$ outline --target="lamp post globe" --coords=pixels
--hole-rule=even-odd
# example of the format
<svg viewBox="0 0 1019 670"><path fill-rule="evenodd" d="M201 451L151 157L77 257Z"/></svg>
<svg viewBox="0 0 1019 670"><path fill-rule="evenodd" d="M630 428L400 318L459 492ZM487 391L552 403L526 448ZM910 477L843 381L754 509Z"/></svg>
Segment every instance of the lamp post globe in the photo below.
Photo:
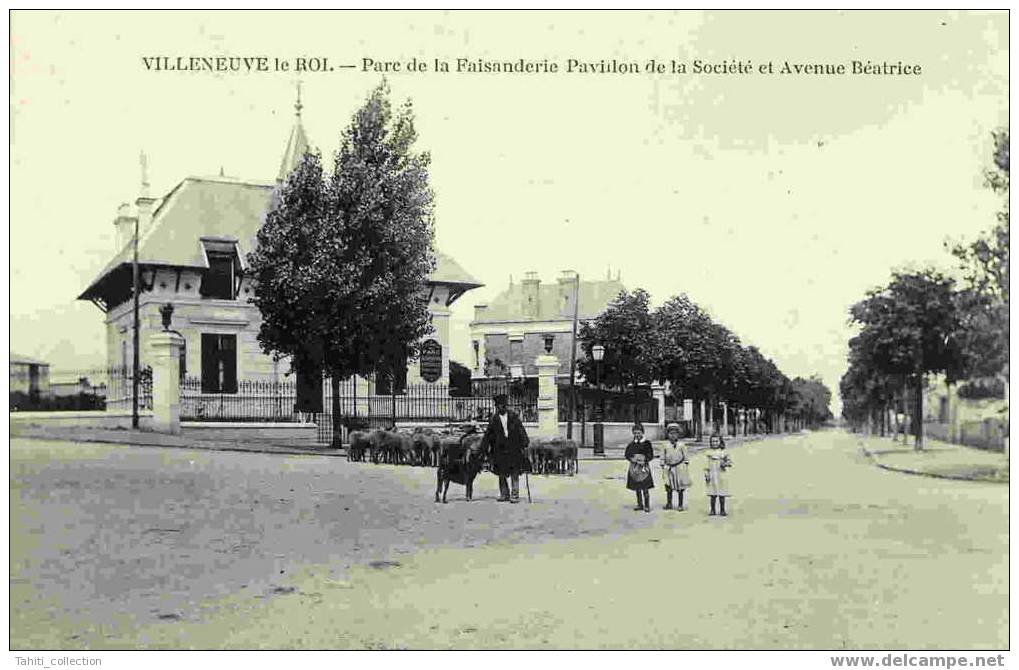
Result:
<svg viewBox="0 0 1019 670"><path fill-rule="evenodd" d="M596 363L595 372L595 383L598 395L598 402L596 420L594 428L594 455L604 455L603 398L601 394L600 384L600 380L602 361L604 357L605 347L600 344L594 344L591 349L592 357Z"/></svg>

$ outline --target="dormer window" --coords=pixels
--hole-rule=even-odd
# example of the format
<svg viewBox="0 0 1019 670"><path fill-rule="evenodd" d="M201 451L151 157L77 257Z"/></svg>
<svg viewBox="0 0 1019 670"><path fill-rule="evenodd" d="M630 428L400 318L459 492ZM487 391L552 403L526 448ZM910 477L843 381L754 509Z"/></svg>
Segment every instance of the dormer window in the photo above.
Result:
<svg viewBox="0 0 1019 670"><path fill-rule="evenodd" d="M237 248L236 241L203 238L202 243L208 263L208 269L202 279L200 292L203 297L228 300L235 300L238 294L243 270Z"/></svg>

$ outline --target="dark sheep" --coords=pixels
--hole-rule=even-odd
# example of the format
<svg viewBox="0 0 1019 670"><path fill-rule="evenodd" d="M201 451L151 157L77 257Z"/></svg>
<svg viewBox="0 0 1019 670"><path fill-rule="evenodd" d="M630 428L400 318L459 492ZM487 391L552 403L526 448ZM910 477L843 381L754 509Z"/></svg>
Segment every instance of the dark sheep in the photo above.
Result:
<svg viewBox="0 0 1019 670"><path fill-rule="evenodd" d="M437 471L437 487L435 497L435 502L440 502L445 503L450 482L461 484L466 488L466 500L471 501L473 497L473 482L482 469L484 458L481 442L482 435L468 435L459 440L453 439L443 439Z"/></svg>
<svg viewBox="0 0 1019 670"><path fill-rule="evenodd" d="M348 443L349 443L347 455L349 461L364 461L368 452L371 448L371 437L369 433L364 431L353 431L348 434Z"/></svg>

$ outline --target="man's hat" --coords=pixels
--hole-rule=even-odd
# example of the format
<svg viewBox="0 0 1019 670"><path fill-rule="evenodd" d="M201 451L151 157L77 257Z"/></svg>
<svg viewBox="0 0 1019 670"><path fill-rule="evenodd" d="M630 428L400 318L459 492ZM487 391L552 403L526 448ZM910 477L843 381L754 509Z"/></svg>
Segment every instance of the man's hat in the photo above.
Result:
<svg viewBox="0 0 1019 670"><path fill-rule="evenodd" d="M670 432L674 430L681 433L682 429L678 423L672 422L666 426L666 436Z"/></svg>
<svg viewBox="0 0 1019 670"><path fill-rule="evenodd" d="M631 432L634 432L639 430L640 432L644 432L644 427L639 421L634 423L632 427Z"/></svg>
<svg viewBox="0 0 1019 670"><path fill-rule="evenodd" d="M498 394L493 397L493 402L498 405L499 404L508 404L508 395L504 394Z"/></svg>

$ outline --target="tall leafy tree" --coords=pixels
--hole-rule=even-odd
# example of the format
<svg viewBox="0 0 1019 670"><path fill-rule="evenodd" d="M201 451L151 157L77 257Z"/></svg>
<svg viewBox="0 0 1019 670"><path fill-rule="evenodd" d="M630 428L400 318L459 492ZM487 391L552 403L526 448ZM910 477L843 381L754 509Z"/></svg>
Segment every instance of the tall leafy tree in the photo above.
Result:
<svg viewBox="0 0 1019 670"><path fill-rule="evenodd" d="M907 375L913 380L916 402L917 434L916 443L918 450L923 448L922 393L927 373L944 373L950 382L959 379L965 372L965 358L956 335L960 330L962 321L957 308L954 280L934 270L927 269L919 272L896 272L887 287L870 291L866 299L850 307L851 321L862 326L860 350L868 365L886 375Z"/></svg>
<svg viewBox="0 0 1019 670"><path fill-rule="evenodd" d="M712 402L725 394L733 394L737 388L733 378L736 374L740 345L738 339L723 326L714 322L707 313L685 295L680 295L672 298L653 313L656 358L653 367L655 378L663 382L669 382L675 390L692 399Z"/></svg>
<svg viewBox="0 0 1019 670"><path fill-rule="evenodd" d="M795 398L794 415L800 424L805 427L817 427L832 418L830 408L831 392L819 377L814 376L807 378L796 377L791 382Z"/></svg>
<svg viewBox="0 0 1019 670"><path fill-rule="evenodd" d="M427 306L426 281L435 264L433 244L433 196L428 179L429 154L413 150L417 135L410 102L393 112L386 82L373 90L343 133L331 175L324 176L319 155L307 153L280 190L248 260L256 281L253 300L263 314L259 338L262 349L278 357L291 356L298 370L323 372L333 379L333 416L339 413L339 380L375 372L394 378L408 359L416 356L418 341L432 329Z"/></svg>
<svg viewBox="0 0 1019 670"><path fill-rule="evenodd" d="M578 361L578 369L585 379L594 380L596 375L596 364L593 359L592 348L595 344L601 344L605 349L599 379L601 384L611 387L634 388L651 381L654 358L653 323L649 309L649 295L644 289L637 289L632 292L622 291L596 319L581 324L579 335L585 356Z"/></svg>
<svg viewBox="0 0 1019 670"><path fill-rule="evenodd" d="M338 321L345 315L357 314L345 344L336 343L328 368L341 378L375 372L393 377L418 353L418 341L431 330L425 287L428 276L435 267L433 247L433 194L428 181L429 153L412 150L417 137L410 100L394 113L390 102L388 85L384 82L372 92L345 131L336 158L329 186L331 220L339 244L325 252L339 254L347 266L358 269L345 278L344 289L336 292L331 311Z"/></svg>
<svg viewBox="0 0 1019 670"><path fill-rule="evenodd" d="M1003 196L1002 209L998 212L996 224L988 231L969 244L957 244L951 247L952 254L959 260L966 275L967 283L977 291L993 299L1007 304L1009 300L1009 204L1010 171L1009 129L1002 129L993 134L994 141L993 166L985 172L985 183L995 192Z"/></svg>
<svg viewBox="0 0 1019 670"><path fill-rule="evenodd" d="M274 203L257 235L257 246L248 256L249 271L255 280L252 301L262 314L258 340L262 349L276 358L291 357L295 370L320 369L327 342L335 335L333 325L321 317L322 308L336 281L335 258L320 253L328 242L326 220L329 214L320 156L316 153L306 153L274 198Z"/></svg>
<svg viewBox="0 0 1019 670"><path fill-rule="evenodd" d="M957 244L950 249L964 271L965 285L959 292L957 301L964 323L958 338L966 353L970 374L985 377L994 376L1007 377L1009 342L1009 263L1010 259L1009 240L1010 233L1009 218L1009 129L994 132L994 149L991 168L985 172L986 185L1004 198L995 225L988 231L969 244Z"/></svg>

